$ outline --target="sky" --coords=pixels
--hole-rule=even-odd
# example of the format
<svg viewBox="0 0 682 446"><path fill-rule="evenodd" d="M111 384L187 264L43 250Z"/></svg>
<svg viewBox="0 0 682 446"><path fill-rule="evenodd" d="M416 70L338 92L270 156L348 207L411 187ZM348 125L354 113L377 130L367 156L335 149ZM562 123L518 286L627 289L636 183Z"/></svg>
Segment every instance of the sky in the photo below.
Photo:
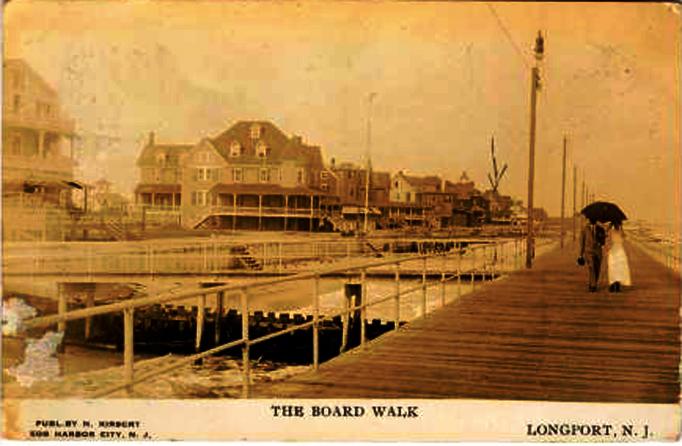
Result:
<svg viewBox="0 0 682 446"><path fill-rule="evenodd" d="M583 178L597 198L617 201L631 218L680 223L680 125L679 92L680 8L668 4L383 2L186 2L182 1L44 2L13 0L5 10L5 57L25 59L60 95L65 112L76 120L79 131L118 137L122 143L106 150L90 150L81 165L85 178L109 177L123 193L133 191L138 175L134 162L149 130L162 142L192 143L216 135L241 119L268 119L287 132L321 146L327 160L364 162L368 147L375 169L439 175L457 181L463 170L484 189L491 169L490 140L494 134L498 162L509 166L499 190L526 201L528 172L530 68L534 63L532 48L538 29L546 35L545 57L540 64L542 88L538 95L535 203L557 216L560 210L563 136L567 136L567 209L572 208L573 166L578 170L578 198ZM367 138L367 124L371 119L371 143Z"/></svg>

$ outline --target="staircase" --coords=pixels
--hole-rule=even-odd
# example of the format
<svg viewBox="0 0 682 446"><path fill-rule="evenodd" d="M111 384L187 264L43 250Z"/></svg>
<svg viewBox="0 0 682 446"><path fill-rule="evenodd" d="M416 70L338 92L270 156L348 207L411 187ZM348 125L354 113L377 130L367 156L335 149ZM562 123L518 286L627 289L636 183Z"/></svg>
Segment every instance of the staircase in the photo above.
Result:
<svg viewBox="0 0 682 446"><path fill-rule="evenodd" d="M334 231L339 232L345 232L352 231L352 224L344 219L338 215L332 215L326 214L323 218L329 222L332 226Z"/></svg>
<svg viewBox="0 0 682 446"><path fill-rule="evenodd" d="M252 254L248 245L240 245L232 248L231 252L242 264L246 268L252 270L263 270L263 265Z"/></svg>
<svg viewBox="0 0 682 446"><path fill-rule="evenodd" d="M135 240L140 239L126 230L121 222L113 219L109 219L102 222L102 227L106 232L108 234L116 240L118 241Z"/></svg>
<svg viewBox="0 0 682 446"><path fill-rule="evenodd" d="M383 253L380 249L375 246L369 241L365 241L365 244L370 250L374 255L376 257L383 257Z"/></svg>

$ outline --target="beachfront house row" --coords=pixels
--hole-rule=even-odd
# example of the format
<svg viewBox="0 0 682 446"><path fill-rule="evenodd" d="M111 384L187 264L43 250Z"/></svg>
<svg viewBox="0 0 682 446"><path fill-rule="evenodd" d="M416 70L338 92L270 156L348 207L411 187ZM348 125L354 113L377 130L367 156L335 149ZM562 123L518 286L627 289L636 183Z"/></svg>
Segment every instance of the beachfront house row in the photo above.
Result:
<svg viewBox="0 0 682 446"><path fill-rule="evenodd" d="M2 145L3 149L2 178L3 206L3 240L63 240L70 229L73 207L72 192L80 193L83 187L74 181L74 121L63 113L57 92L22 59L8 59L3 62L3 126Z"/></svg>
<svg viewBox="0 0 682 446"><path fill-rule="evenodd" d="M205 227L210 228L264 230L319 230L324 224L325 209L334 199L328 191L332 179L325 176L320 147L306 144L300 136L288 136L269 121L240 121L214 138L204 138L187 152L182 163L181 188L182 192L181 217L182 225L187 228Z"/></svg>

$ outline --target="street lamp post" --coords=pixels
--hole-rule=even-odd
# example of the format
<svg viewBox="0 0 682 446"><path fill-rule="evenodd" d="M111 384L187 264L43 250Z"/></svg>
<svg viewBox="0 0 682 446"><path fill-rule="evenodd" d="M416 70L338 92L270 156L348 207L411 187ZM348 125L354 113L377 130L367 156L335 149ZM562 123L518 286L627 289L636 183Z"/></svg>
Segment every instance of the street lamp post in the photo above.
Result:
<svg viewBox="0 0 682 446"><path fill-rule="evenodd" d="M371 178L371 120L372 104L376 94L375 92L371 92L368 96L367 134L366 137L366 163L365 186L364 215L363 234L368 234L369 195L369 192L371 184L370 176Z"/></svg>

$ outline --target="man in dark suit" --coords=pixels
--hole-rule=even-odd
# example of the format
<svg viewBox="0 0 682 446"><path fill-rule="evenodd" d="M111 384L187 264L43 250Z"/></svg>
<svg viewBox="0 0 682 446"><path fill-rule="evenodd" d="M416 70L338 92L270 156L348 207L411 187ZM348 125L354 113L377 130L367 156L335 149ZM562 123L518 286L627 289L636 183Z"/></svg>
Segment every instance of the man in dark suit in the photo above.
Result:
<svg viewBox="0 0 682 446"><path fill-rule="evenodd" d="M581 232L580 243L580 254L578 260L578 265L583 265L587 264L588 272L588 288L591 293L597 291L598 284L603 254L603 247L606 237L606 232L604 228L595 221L587 221L583 227Z"/></svg>

